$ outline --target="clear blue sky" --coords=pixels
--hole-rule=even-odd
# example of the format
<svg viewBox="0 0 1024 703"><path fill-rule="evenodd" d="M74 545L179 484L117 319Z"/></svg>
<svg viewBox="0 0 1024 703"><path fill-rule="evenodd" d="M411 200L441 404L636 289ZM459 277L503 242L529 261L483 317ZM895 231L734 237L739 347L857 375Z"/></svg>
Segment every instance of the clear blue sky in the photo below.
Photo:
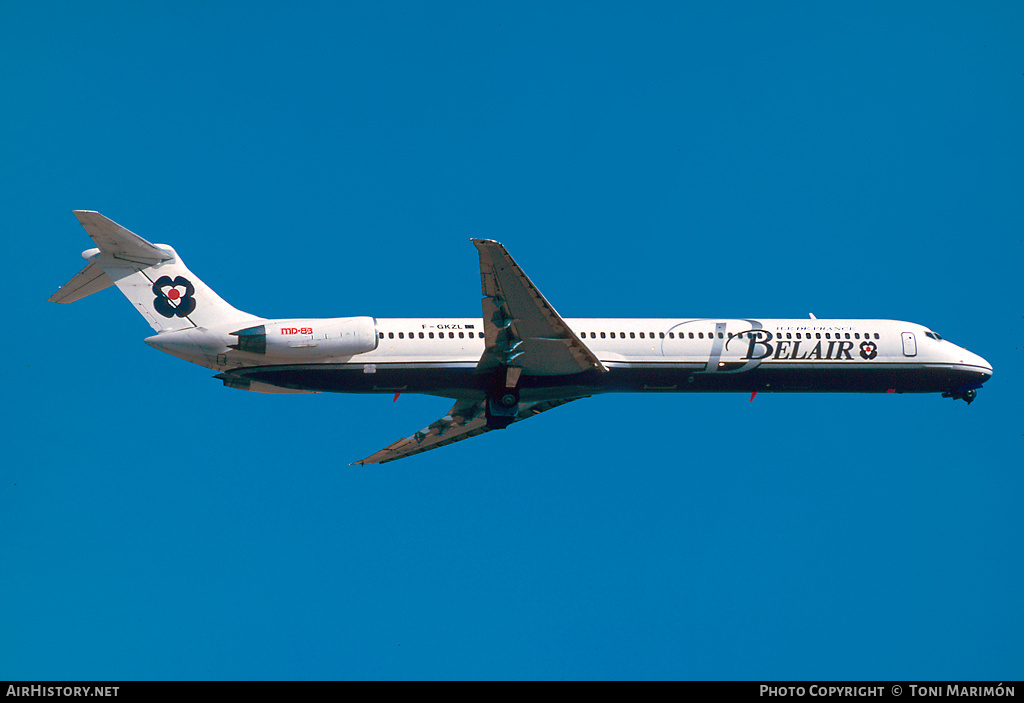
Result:
<svg viewBox="0 0 1024 703"><path fill-rule="evenodd" d="M1024 9L1018 2L823 3L380 2L238 3L7 3L0 13L0 171L5 230L4 457L0 474L0 679L391 678L1024 679L1022 572L1021 288L1024 138ZM378 468L347 465L441 416L449 401L417 396L265 396L224 389L211 373L146 347L147 323L113 289L68 306L43 301L83 265L78 253L92 245L70 210L96 209L152 241L173 244L192 270L237 307L264 316L472 316L480 313L475 235L501 240L563 316L898 318L922 323L990 360L996 374L971 407L935 396L605 396L573 404L516 427Z"/></svg>

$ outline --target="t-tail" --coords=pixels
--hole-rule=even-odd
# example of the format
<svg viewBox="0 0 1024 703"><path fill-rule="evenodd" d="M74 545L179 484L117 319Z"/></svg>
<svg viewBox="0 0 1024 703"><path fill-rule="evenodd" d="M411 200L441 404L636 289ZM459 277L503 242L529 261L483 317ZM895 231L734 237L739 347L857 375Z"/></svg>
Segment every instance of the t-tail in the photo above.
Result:
<svg viewBox="0 0 1024 703"><path fill-rule="evenodd" d="M186 267L172 247L149 242L95 211L73 211L97 247L82 253L88 264L50 298L50 302L71 303L115 284L157 333L144 340L148 345L177 357L221 372L216 376L228 387L270 393L303 393L311 391L261 383L234 375L239 369L291 360L302 362L312 359L354 355L376 349L378 341L374 318L365 317L314 319L266 319L240 311L226 302Z"/></svg>
<svg viewBox="0 0 1024 703"><path fill-rule="evenodd" d="M97 247L81 253L89 264L49 298L50 302L71 303L114 284L129 299L157 333L161 334L194 328L212 328L233 322L244 323L258 318L233 308L190 271L170 246L151 243L97 212L80 210L73 212Z"/></svg>

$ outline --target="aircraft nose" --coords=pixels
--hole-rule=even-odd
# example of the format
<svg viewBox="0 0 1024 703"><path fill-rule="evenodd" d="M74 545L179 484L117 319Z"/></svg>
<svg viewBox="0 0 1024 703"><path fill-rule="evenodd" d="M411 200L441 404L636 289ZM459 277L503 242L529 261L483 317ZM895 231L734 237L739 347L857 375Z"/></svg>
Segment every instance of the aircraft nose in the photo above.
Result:
<svg viewBox="0 0 1024 703"><path fill-rule="evenodd" d="M963 357L962 362L976 368L979 373L983 375L981 382L983 383L989 379L993 373L993 369L991 364L981 356L967 350L963 350Z"/></svg>

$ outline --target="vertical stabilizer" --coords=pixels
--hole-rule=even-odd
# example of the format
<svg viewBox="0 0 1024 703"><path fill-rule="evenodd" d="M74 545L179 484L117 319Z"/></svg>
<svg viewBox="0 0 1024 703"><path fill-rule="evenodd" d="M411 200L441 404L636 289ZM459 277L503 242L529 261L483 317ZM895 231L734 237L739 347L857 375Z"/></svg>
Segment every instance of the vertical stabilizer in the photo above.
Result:
<svg viewBox="0 0 1024 703"><path fill-rule="evenodd" d="M207 328L224 323L252 320L253 316L237 310L222 299L186 267L172 248L165 245L154 245L95 211L73 211L97 247L82 253L89 265L49 299L53 302L72 302L113 284L127 297L158 333L201 327Z"/></svg>

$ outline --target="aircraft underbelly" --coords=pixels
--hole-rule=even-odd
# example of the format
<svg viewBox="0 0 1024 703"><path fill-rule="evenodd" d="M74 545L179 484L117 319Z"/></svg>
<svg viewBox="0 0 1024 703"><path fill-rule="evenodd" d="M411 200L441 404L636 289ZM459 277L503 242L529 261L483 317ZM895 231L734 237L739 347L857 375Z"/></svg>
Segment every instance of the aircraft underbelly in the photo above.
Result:
<svg viewBox="0 0 1024 703"><path fill-rule="evenodd" d="M743 372L706 371L706 363L608 363L608 372L591 371L560 376L522 376L518 384L523 400L562 398L613 392L936 392L965 386L986 379L986 374L968 367L946 364L774 364L766 363ZM480 373L470 364L378 363L369 368L363 364L317 364L255 367L235 370L231 374L290 389L329 392L394 394L399 393L419 393L455 398L478 399L486 395L492 377Z"/></svg>

